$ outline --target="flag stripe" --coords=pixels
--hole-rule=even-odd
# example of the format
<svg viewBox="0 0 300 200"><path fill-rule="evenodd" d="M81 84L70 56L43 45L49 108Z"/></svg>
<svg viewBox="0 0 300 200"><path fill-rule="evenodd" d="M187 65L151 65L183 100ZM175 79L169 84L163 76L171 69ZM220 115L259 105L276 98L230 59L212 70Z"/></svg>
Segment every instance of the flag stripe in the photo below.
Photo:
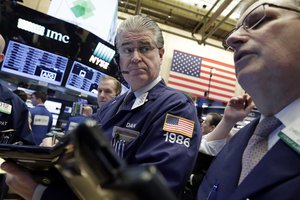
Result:
<svg viewBox="0 0 300 200"><path fill-rule="evenodd" d="M233 70L234 71L235 71L235 67L232 65L228 64L218 61L207 58L205 58L203 57L204 60L208 62L216 64L220 66L222 66L228 69L229 68Z"/></svg>
<svg viewBox="0 0 300 200"><path fill-rule="evenodd" d="M204 92L207 91L206 88L200 87L201 88L197 87L193 87L189 86L179 83L175 83L173 84L182 88L187 88L195 91L199 91L203 93L203 94L200 95L203 96L204 96ZM228 98L231 98L232 97L231 93L232 94L231 92L226 93L221 90L217 90L213 88L210 90L210 94L213 94Z"/></svg>
<svg viewBox="0 0 300 200"><path fill-rule="evenodd" d="M208 78L204 78L196 80L191 78L190 80L188 77L182 76L179 74L175 72L171 72L169 76L169 82L167 83L172 82L173 84L180 83L185 84L188 86L192 85L196 87L200 86L204 86L204 89L207 89L209 83L209 79ZM215 82L211 82L211 87L214 87L222 90L223 89L224 91L233 92L235 91L235 85L226 83L221 81L213 81Z"/></svg>
<svg viewBox="0 0 300 200"><path fill-rule="evenodd" d="M203 61L202 63L202 67L206 67L207 69L214 68L218 71L224 72L233 76L234 78L235 74L235 70L231 69L232 68L227 68L223 66L217 65Z"/></svg>
<svg viewBox="0 0 300 200"><path fill-rule="evenodd" d="M176 86L186 87L186 88L195 90L204 92L207 91L207 86L202 84L193 84L185 83L181 81L182 82L178 82L176 79L174 82L171 80L169 80L169 84ZM210 91L211 92L219 93L221 95L231 96L232 92L235 92L232 90L230 90L214 86L211 86Z"/></svg>
<svg viewBox="0 0 300 200"><path fill-rule="evenodd" d="M209 90L209 99L213 99L217 101L226 102L234 95L236 82L235 70L234 66L214 60L186 53L176 50L174 50L171 69L169 77L168 85L178 90L185 91L193 94L200 97L204 97L204 93Z"/></svg>
<svg viewBox="0 0 300 200"><path fill-rule="evenodd" d="M192 90L185 87L175 86L175 85L171 87L173 88L181 91L185 91L199 97L202 97L207 98L204 95L205 90ZM224 102L227 102L229 98L233 97L231 96L222 95L225 97L223 97L219 95L217 95L217 96L210 93L209 97L212 101L213 100Z"/></svg>

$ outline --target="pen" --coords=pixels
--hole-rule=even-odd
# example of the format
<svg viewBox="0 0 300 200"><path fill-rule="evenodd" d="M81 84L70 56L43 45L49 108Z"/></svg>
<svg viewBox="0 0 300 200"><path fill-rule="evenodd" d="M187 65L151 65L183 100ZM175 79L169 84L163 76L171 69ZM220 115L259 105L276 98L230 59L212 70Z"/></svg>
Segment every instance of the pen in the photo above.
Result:
<svg viewBox="0 0 300 200"><path fill-rule="evenodd" d="M210 200L215 199L214 195L215 197L214 193L216 193L218 189L219 185L220 184L214 184L211 189L206 199L206 200Z"/></svg>
<svg viewBox="0 0 300 200"><path fill-rule="evenodd" d="M52 146L56 145L55 144L56 138L56 134L53 134L52 139Z"/></svg>

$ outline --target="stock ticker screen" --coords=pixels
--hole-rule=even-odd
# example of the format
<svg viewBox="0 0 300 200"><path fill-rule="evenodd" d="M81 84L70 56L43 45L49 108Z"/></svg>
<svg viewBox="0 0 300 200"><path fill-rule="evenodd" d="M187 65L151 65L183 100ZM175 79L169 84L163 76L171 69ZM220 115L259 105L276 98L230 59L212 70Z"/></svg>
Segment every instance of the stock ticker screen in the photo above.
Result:
<svg viewBox="0 0 300 200"><path fill-rule="evenodd" d="M99 71L81 63L75 61L72 67L65 86L67 88L74 90L83 94L92 96L97 97L97 92L98 84L100 80L101 77L106 75Z"/></svg>
<svg viewBox="0 0 300 200"><path fill-rule="evenodd" d="M49 83L60 86L62 82L67 65L68 59L65 57L23 44L18 42L13 41L9 41L9 43L5 54L5 58L2 65L1 71L41 81Z"/></svg>

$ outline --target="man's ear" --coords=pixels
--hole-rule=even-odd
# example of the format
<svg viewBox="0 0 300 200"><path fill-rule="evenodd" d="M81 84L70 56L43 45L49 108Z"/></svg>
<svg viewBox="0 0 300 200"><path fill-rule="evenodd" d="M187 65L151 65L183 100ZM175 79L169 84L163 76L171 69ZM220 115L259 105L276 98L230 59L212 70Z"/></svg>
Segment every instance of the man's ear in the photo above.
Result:
<svg viewBox="0 0 300 200"><path fill-rule="evenodd" d="M2 52L0 55L0 64L2 62L4 58L4 54Z"/></svg>
<svg viewBox="0 0 300 200"><path fill-rule="evenodd" d="M215 124L214 126L213 124L210 129L212 131L216 128Z"/></svg>
<svg viewBox="0 0 300 200"><path fill-rule="evenodd" d="M165 51L164 48L160 48L159 50L159 54L160 58L164 58L163 57Z"/></svg>

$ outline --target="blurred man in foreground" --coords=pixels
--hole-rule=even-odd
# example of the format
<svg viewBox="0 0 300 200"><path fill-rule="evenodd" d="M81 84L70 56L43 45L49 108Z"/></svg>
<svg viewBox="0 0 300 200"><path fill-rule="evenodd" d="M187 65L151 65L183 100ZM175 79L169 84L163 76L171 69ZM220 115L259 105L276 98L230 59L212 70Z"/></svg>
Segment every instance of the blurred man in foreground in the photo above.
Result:
<svg viewBox="0 0 300 200"><path fill-rule="evenodd" d="M247 199L264 200L268 199L277 200L294 200L299 199L300 192L297 186L300 182L299 132L300 128L300 89L295 85L300 85L300 66L299 62L300 42L299 38L300 24L300 2L296 0L268 0L266 1L250 1L250 4L244 6L243 13L234 30L230 32L224 41L225 48L233 50L237 78L240 84L253 99L256 106L262 115L260 119L254 120L238 132L222 150L211 165L199 188L197 200L236 200Z"/></svg>

